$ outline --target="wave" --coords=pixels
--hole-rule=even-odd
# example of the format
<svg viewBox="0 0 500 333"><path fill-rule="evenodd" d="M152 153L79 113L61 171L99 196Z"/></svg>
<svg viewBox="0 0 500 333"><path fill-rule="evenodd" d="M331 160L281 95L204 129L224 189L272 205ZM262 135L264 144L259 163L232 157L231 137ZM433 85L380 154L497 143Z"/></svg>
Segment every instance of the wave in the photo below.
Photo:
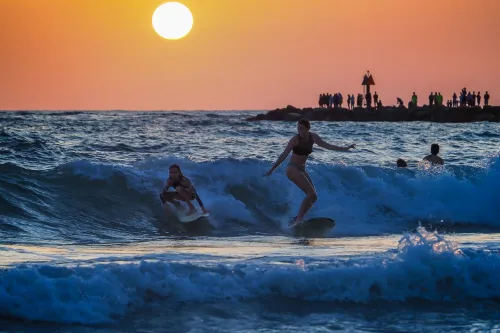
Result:
<svg viewBox="0 0 500 333"><path fill-rule="evenodd" d="M463 250L437 233L418 228L417 233L407 234L400 240L398 248L374 257L352 257L348 259L330 258L318 261L312 258L285 258L283 263L257 263L247 262L210 264L208 259L204 264L177 263L148 257L141 261L127 264L110 263L90 265L59 266L55 265L23 265L0 270L0 316L22 319L63 323L100 324L116 321L131 312L155 302L163 302L162 306L173 307L182 302L237 302L256 299L268 302L279 302L290 298L310 302L349 303L360 304L421 301L435 303L464 304L477 301L497 301L500 296L500 283L497 277L500 272L500 254L481 251Z"/></svg>
<svg viewBox="0 0 500 333"><path fill-rule="evenodd" d="M58 238L69 237L73 240L126 240L129 236L146 237L158 234L158 223L165 217L157 199L168 173L168 166L173 163L180 164L184 172L194 183L204 203L212 212L210 221L218 231L226 235L247 233L287 234L283 227L290 216L295 215L304 194L285 177L283 166L270 177L261 177L270 166L254 159L236 160L228 159L199 163L183 159L164 158L146 160L132 166L94 163L83 160L64 164L57 168L43 171L26 169L11 163L0 165L0 214L5 217L3 222L26 230L24 225L29 224L32 236L47 235ZM407 170L337 165L312 164L308 169L318 192L318 199L308 217L321 216L335 218L337 225L330 235L343 236L376 235L401 232L415 228L419 223L443 230L478 230L482 228L500 229L500 209L495 200L500 182L500 158L494 157L486 168L464 168L428 170Z"/></svg>

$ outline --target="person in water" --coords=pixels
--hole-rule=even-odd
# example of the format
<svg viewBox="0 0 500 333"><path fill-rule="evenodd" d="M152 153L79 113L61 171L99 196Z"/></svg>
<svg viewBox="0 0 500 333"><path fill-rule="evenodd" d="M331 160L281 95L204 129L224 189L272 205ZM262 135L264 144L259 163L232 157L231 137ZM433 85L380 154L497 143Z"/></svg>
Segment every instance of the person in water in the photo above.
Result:
<svg viewBox="0 0 500 333"><path fill-rule="evenodd" d="M400 158L398 159L397 160L397 167L406 168L407 166L407 162L404 160Z"/></svg>
<svg viewBox="0 0 500 333"><path fill-rule="evenodd" d="M180 168L177 164L174 164L169 167L169 176L166 181L166 183L160 196L162 203L168 202L174 205L178 209L182 208L179 202L180 201L186 202L189 207L189 209L186 215L190 215L195 213L196 209L191 201L196 199L204 213L208 213L203 204L195 189L188 178L183 175ZM168 192L170 187L174 188L176 192Z"/></svg>
<svg viewBox="0 0 500 333"><path fill-rule="evenodd" d="M439 145L437 144L432 144L431 147L431 155L424 157L424 160L431 162L433 164L445 165L444 164L444 160L440 157L438 156L439 150Z"/></svg>
<svg viewBox="0 0 500 333"><path fill-rule="evenodd" d="M355 148L355 144L345 147L340 147L327 143L317 134L310 131L310 122L306 119L300 119L297 125L298 134L293 136L289 141L283 152L268 172L263 176L269 176L287 157L292 150L293 152L286 169L286 176L306 194L296 217L290 218L290 225L298 224L303 221L304 217L313 204L317 199L317 193L310 177L304 168L309 155L313 152L313 145L316 144L321 147L329 150L346 151L352 148Z"/></svg>

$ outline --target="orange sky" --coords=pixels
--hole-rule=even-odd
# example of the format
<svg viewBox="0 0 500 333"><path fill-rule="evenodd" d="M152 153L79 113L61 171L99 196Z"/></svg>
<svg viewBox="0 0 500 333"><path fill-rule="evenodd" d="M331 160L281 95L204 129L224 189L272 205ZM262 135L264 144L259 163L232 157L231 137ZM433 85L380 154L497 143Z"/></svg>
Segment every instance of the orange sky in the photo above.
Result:
<svg viewBox="0 0 500 333"><path fill-rule="evenodd" d="M0 43L0 109L67 109L180 110L271 109L289 104L301 107L317 105L317 95L322 92L361 93L362 76L367 69L373 74L377 91L384 104L394 104L398 95L407 102L413 90L419 95L421 105L431 91L440 91L447 98L465 86L472 90L489 91L492 104L500 104L500 44L497 39L500 28L500 0L189 0L181 1L192 10L194 18L193 31L183 40L169 41L161 38L153 30L151 20L153 12L163 0L0 0Z"/></svg>

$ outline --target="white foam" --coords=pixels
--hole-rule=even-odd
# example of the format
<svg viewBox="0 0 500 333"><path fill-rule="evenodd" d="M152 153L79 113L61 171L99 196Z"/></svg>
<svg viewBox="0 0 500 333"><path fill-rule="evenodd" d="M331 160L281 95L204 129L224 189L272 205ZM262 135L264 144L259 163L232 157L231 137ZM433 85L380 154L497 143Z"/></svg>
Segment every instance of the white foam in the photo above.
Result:
<svg viewBox="0 0 500 333"><path fill-rule="evenodd" d="M370 257L330 258L328 262L311 258L281 258L290 264L267 263L231 262L215 264L210 260L197 264L149 261L127 264L102 264L84 267L32 266L25 265L3 270L0 274L0 315L26 319L70 323L97 324L109 322L120 318L151 301L165 301L164 306L175 306L180 302L237 301L247 299L267 299L272 302L278 295L309 301L368 303L378 301L405 301L417 299L432 302L467 302L500 297L500 255L478 251L468 254L438 234L420 228L417 233L405 235L401 240L398 249Z"/></svg>

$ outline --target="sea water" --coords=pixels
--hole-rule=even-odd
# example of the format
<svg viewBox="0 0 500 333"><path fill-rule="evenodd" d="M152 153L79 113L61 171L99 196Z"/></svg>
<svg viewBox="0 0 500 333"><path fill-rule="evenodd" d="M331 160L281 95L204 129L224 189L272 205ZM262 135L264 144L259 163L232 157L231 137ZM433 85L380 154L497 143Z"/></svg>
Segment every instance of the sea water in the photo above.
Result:
<svg viewBox="0 0 500 333"><path fill-rule="evenodd" d="M295 216L304 194L285 177L286 161L269 177L263 177L296 132L296 122L251 122L244 120L254 112L18 112L0 112L0 332L195 332L481 332L500 331L500 204L499 123L442 124L421 122L401 123L312 122L312 129L326 141L338 145L357 144L357 149L347 152L329 151L315 146L307 167L319 197L307 217L331 217L337 225L315 238L301 237L285 227L289 217ZM200 224L188 227L163 210L158 196L168 175L168 167L175 162L192 181L211 216ZM445 167L431 167L421 162L433 143L439 143ZM407 160L409 168L396 168L398 157Z"/></svg>

